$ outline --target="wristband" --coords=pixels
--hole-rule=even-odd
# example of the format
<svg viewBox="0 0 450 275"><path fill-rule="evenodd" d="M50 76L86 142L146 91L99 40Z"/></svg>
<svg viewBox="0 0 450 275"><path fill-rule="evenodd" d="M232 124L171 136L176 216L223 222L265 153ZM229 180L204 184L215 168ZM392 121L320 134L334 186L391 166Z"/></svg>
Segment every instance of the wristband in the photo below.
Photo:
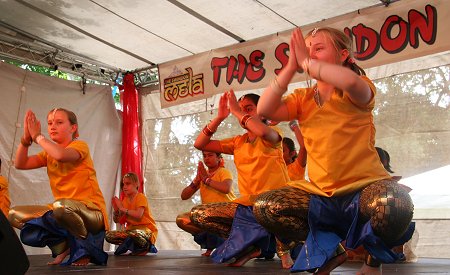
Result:
<svg viewBox="0 0 450 275"><path fill-rule="evenodd" d="M32 145L32 140L31 140L27 142L22 135L21 139L21 143L24 147L28 147Z"/></svg>
<svg viewBox="0 0 450 275"><path fill-rule="evenodd" d="M206 180L204 181L205 185L210 186L212 179L208 177L209 178L204 179Z"/></svg>
<svg viewBox="0 0 450 275"><path fill-rule="evenodd" d="M214 131L213 131L209 128L208 123L203 129L202 131L205 135L210 137L211 136L216 132Z"/></svg>
<svg viewBox="0 0 450 275"><path fill-rule="evenodd" d="M309 75L310 75L309 66L310 68L311 62L311 58L308 57L307 59L306 57L302 63L302 65L303 71Z"/></svg>
<svg viewBox="0 0 450 275"><path fill-rule="evenodd" d="M246 127L248 122L252 117L252 116L248 114L244 114L246 115L243 115L240 121L240 124L242 128L247 129L247 127Z"/></svg>
<svg viewBox="0 0 450 275"><path fill-rule="evenodd" d="M296 120L293 120L289 122L289 126L292 131L294 131L295 127L298 127L298 124Z"/></svg>
<svg viewBox="0 0 450 275"><path fill-rule="evenodd" d="M42 134L38 134L40 135L36 136L35 141L36 144L39 144L41 140L43 140L45 138Z"/></svg>

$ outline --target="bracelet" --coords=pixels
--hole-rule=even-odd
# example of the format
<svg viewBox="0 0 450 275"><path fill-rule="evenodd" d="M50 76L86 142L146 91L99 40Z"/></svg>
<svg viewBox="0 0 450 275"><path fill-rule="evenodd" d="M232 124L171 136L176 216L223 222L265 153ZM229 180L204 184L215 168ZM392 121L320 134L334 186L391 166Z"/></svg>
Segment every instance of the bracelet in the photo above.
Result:
<svg viewBox="0 0 450 275"><path fill-rule="evenodd" d="M205 135L210 137L211 136L216 132L214 131L212 131L209 127L207 123L206 126L203 128L202 133L205 134Z"/></svg>
<svg viewBox="0 0 450 275"><path fill-rule="evenodd" d="M289 122L289 126L292 131L293 131L296 129L294 128L299 126L296 120L293 120Z"/></svg>
<svg viewBox="0 0 450 275"><path fill-rule="evenodd" d="M21 139L20 143L21 141L21 143L24 147L28 147L32 145L32 140L31 140L27 142L22 135Z"/></svg>
<svg viewBox="0 0 450 275"><path fill-rule="evenodd" d="M310 68L311 62L311 58L308 57L307 59L306 57L302 63L302 67L304 71L305 72L309 75L310 75L309 66Z"/></svg>
<svg viewBox="0 0 450 275"><path fill-rule="evenodd" d="M40 134L36 136L35 141L36 144L39 144L41 140L43 140L45 137L41 134Z"/></svg>
<svg viewBox="0 0 450 275"><path fill-rule="evenodd" d="M248 119L249 121L252 117L250 116L252 115L246 114L245 115L244 114L240 120L240 124L242 128L247 129L246 126L248 122Z"/></svg>
<svg viewBox="0 0 450 275"><path fill-rule="evenodd" d="M204 183L206 186L210 186L212 179L208 177L208 178L205 179Z"/></svg>
<svg viewBox="0 0 450 275"><path fill-rule="evenodd" d="M317 63L319 64L317 75L317 79L316 77L317 80L322 80L321 77L321 70L322 64L321 63Z"/></svg>

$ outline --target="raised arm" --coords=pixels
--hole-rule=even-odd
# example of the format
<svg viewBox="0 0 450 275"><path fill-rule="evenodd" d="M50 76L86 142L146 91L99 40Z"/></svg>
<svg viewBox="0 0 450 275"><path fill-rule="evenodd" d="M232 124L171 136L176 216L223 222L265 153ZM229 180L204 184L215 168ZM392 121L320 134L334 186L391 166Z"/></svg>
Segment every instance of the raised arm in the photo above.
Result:
<svg viewBox="0 0 450 275"><path fill-rule="evenodd" d="M207 151L221 153L221 149L220 142L216 140L211 140L212 135L215 133L221 122L227 118L230 113L230 111L228 107L226 93L224 93L221 97L219 101L219 107L217 116L210 122L204 127L197 138L194 143L194 147L202 151Z"/></svg>
<svg viewBox="0 0 450 275"><path fill-rule="evenodd" d="M222 193L227 194L231 191L232 184L232 180L230 179L226 179L222 181L216 181L209 177L209 175L203 163L201 161L199 164L199 175L205 185L218 191Z"/></svg>
<svg viewBox="0 0 450 275"><path fill-rule="evenodd" d="M62 162L74 162L81 158L81 156L79 152L72 148L67 148L65 143L65 146L61 146L44 137L41 133L41 125L40 121L36 119L35 115L31 112L28 118L28 130L35 143L41 146L46 153L56 160ZM56 121L51 123L57 123Z"/></svg>
<svg viewBox="0 0 450 275"><path fill-rule="evenodd" d="M278 76L273 79L269 85L264 91L260 99L258 104L257 109L258 114L266 118L278 121L284 121L288 120L288 111L286 106L282 101L282 97L285 92L294 75L300 67L298 65L295 53L295 49L293 45L293 37L291 37L290 48L290 52L289 59L287 64L279 74Z"/></svg>
<svg viewBox="0 0 450 275"><path fill-rule="evenodd" d="M323 82L348 93L349 96L354 103L361 105L367 104L371 99L373 95L367 83L357 74L342 64L349 58L350 53L348 49L341 49L337 51L337 57L333 63L322 55L322 53L326 47L334 47L331 43L319 38L319 34L313 35L308 37L307 41L309 48L306 45L305 40L299 28L296 28L293 32L291 40L291 46L294 50L298 65L311 77L317 80L319 84ZM337 50L333 48L334 52Z"/></svg>
<svg viewBox="0 0 450 275"><path fill-rule="evenodd" d="M231 113L237 118L241 126L257 136L262 138L267 141L274 144L280 141L281 137L278 132L273 129L264 123L259 118L251 117L257 115L256 110L255 111L256 106L247 106L241 101L240 103L244 105L240 107L233 90L232 89L227 92L228 99L228 103L230 108Z"/></svg>
<svg viewBox="0 0 450 275"><path fill-rule="evenodd" d="M200 161L197 167L197 172L195 177L192 181L190 185L186 187L182 190L181 197L182 200L186 200L192 197L193 194L199 189L201 181L201 178L199 174L199 167L201 162Z"/></svg>
<svg viewBox="0 0 450 275"><path fill-rule="evenodd" d="M28 149L32 144L32 138L28 129L28 121L31 120L31 114L32 114L31 110L28 110L25 115L23 124L24 128L24 132L21 138L21 142L18 146L16 151L15 160L14 164L16 169L33 169L45 166L47 163L42 162L40 158L36 155L28 156Z"/></svg>

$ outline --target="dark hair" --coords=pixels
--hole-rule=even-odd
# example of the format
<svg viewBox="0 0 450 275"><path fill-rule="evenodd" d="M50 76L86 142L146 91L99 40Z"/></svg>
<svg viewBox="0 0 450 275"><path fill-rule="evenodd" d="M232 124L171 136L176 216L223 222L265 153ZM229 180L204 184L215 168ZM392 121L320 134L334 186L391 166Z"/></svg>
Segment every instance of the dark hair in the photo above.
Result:
<svg viewBox="0 0 450 275"><path fill-rule="evenodd" d="M248 93L250 94L246 94L241 97L240 97L238 101L240 101L246 98L250 100L251 100L257 107L260 96L256 94L252 93Z"/></svg>
<svg viewBox="0 0 450 275"><path fill-rule="evenodd" d="M395 172L391 170L390 161L390 157L389 153L385 150L379 147L375 147L379 156L381 162L386 170L390 173L395 173Z"/></svg>
<svg viewBox="0 0 450 275"><path fill-rule="evenodd" d="M283 142L283 146L286 145L290 153L293 152L297 153L294 142L291 138L287 137L283 137L282 142ZM292 161L293 161L297 158L297 154L296 154L292 157Z"/></svg>
<svg viewBox="0 0 450 275"><path fill-rule="evenodd" d="M219 159L219 164L217 164L221 167L225 167L224 164L224 157L223 159L222 153L214 152L203 150L202 149L202 154L206 152L215 153L218 159Z"/></svg>

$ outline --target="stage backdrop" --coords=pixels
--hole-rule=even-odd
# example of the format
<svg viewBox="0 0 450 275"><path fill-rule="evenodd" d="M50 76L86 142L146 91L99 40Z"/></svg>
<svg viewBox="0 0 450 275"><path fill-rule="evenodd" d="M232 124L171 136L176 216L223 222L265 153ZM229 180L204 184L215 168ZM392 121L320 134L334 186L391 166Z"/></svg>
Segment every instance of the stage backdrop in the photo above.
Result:
<svg viewBox="0 0 450 275"><path fill-rule="evenodd" d="M31 109L35 112L42 125L42 132L47 138L46 121L47 112L56 107L61 107L74 111L78 118L80 138L88 143L97 174L98 181L106 201L108 211L110 211L110 202L116 188L116 176L121 155L121 122L115 108L110 86L86 85L84 89L79 82L64 80L35 73L4 63L0 62L0 156L2 160L1 174L8 179L11 205L39 205L54 202L45 168L25 171L15 169L13 163L15 152L23 132L23 118L26 110ZM39 153L40 148L34 143L29 149L31 154ZM25 245L27 252L33 254L37 251Z"/></svg>
<svg viewBox="0 0 450 275"><path fill-rule="evenodd" d="M369 68L442 52L450 50L450 40L447 33L447 28L450 24L450 1L432 0L417 0L415 1L400 1L392 3L387 7L382 5L357 11L353 13L301 27L302 31L305 33L317 27L333 27L344 31L351 37L354 43L355 56L359 65L364 68ZM231 87L236 91L250 90L265 87L279 72L288 61L290 35L292 30L284 32L220 49L216 49L189 57L171 61L159 65L160 93L160 101L163 108L210 97L215 94L221 93ZM305 74L297 74L294 81L304 81Z"/></svg>

